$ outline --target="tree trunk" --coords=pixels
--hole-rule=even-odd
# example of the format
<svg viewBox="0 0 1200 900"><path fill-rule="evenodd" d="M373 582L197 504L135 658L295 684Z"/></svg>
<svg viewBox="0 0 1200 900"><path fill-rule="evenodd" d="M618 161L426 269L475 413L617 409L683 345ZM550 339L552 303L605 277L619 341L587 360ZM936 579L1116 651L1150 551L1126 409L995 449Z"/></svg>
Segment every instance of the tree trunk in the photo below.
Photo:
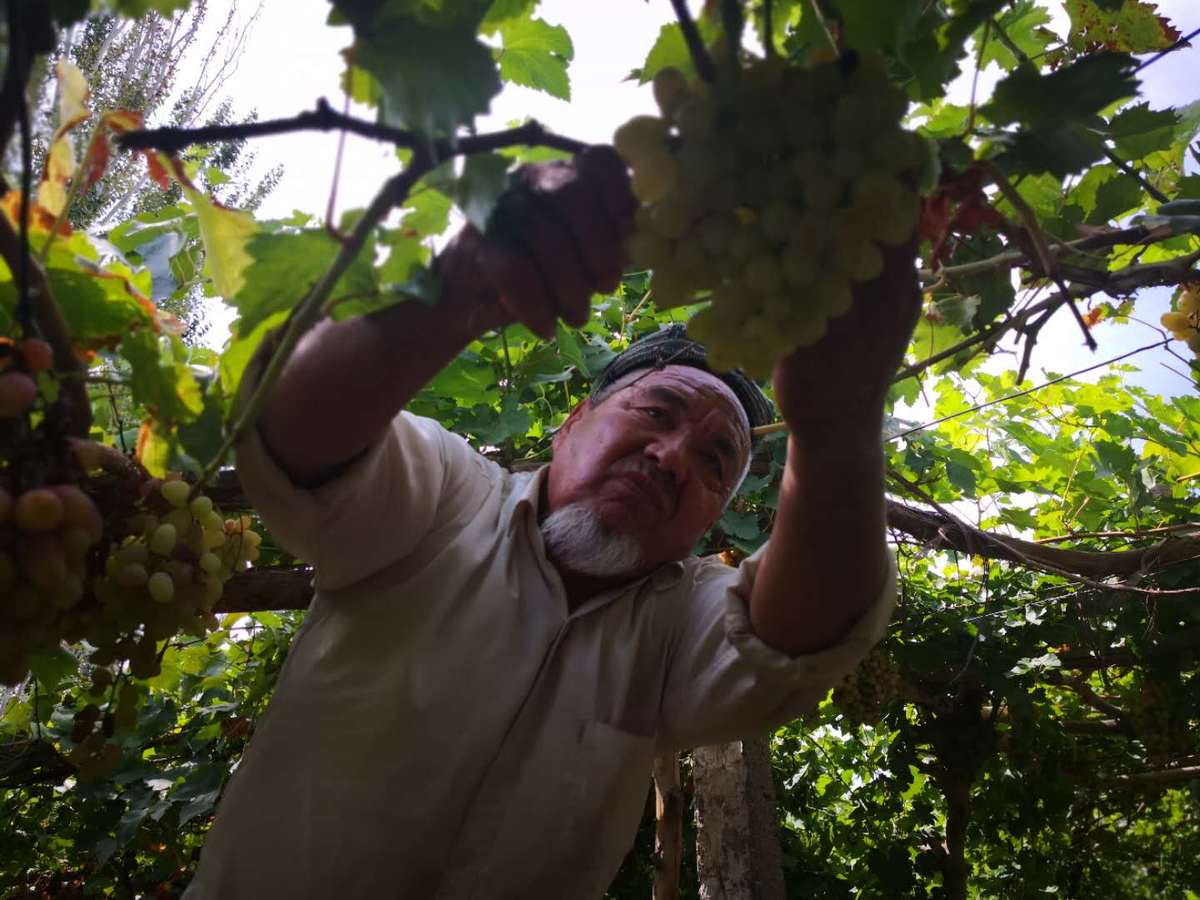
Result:
<svg viewBox="0 0 1200 900"><path fill-rule="evenodd" d="M683 849L683 813L684 801L680 777L678 754L671 752L662 754L655 758L653 772L656 795L656 835L655 858L656 871L653 889L653 900L678 900Z"/></svg>
<svg viewBox="0 0 1200 900"><path fill-rule="evenodd" d="M943 869L944 897L948 900L966 900L968 881L970 870L965 858L966 835L970 817L970 795L971 783L969 779L956 774L949 774L939 780L947 802L947 817L945 829L946 850Z"/></svg>
<svg viewBox="0 0 1200 900"><path fill-rule="evenodd" d="M777 812L767 740L761 738L698 749L693 753L699 894L701 900L784 900L785 891L778 834Z"/></svg>

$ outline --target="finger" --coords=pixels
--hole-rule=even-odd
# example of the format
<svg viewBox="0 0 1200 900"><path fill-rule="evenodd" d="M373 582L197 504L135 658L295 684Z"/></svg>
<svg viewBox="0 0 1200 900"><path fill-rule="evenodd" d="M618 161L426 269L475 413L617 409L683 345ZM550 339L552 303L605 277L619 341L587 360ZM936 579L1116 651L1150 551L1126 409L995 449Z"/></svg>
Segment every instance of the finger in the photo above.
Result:
<svg viewBox="0 0 1200 900"><path fill-rule="evenodd" d="M589 276L580 249L569 224L565 223L545 198L535 197L534 208L539 210L538 214L531 216L523 236L525 248L556 310L568 324L577 327L586 322L595 278Z"/></svg>
<svg viewBox="0 0 1200 900"><path fill-rule="evenodd" d="M584 180L577 179L551 195L534 190L531 195L537 205L539 214L564 237L576 265L582 274L590 293L595 290L610 291L619 283L624 255L622 240L615 225L608 217L594 193Z"/></svg>
<svg viewBox="0 0 1200 900"><path fill-rule="evenodd" d="M485 277L496 288L500 303L513 318L543 338L550 339L555 335L556 305L545 289L544 280L532 258L512 242L502 245L488 241L480 248L478 263Z"/></svg>
<svg viewBox="0 0 1200 900"><path fill-rule="evenodd" d="M632 232L633 218L639 204L632 192L626 164L612 147L607 145L593 145L576 157L576 164L584 178L593 184L606 212L624 233Z"/></svg>

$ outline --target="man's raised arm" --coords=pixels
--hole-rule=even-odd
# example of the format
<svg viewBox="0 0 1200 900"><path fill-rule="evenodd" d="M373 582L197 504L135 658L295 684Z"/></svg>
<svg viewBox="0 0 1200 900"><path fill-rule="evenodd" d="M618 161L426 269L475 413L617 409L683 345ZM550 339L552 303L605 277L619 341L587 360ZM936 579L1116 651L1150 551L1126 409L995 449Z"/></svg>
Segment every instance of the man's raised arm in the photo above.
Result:
<svg viewBox="0 0 1200 900"><path fill-rule="evenodd" d="M592 147L571 161L531 165L520 170L520 216L509 217L502 240L486 239L469 226L457 235L436 262L444 293L434 306L407 301L375 314L342 321L324 320L303 338L269 397L258 422L259 433L278 464L299 484L314 483L355 457L377 440L394 416L467 345L486 330L517 321L543 336L552 337L557 317L576 327L586 322L591 294L616 288L623 263L622 241L631 229L636 202L630 193L624 164L609 147Z"/></svg>

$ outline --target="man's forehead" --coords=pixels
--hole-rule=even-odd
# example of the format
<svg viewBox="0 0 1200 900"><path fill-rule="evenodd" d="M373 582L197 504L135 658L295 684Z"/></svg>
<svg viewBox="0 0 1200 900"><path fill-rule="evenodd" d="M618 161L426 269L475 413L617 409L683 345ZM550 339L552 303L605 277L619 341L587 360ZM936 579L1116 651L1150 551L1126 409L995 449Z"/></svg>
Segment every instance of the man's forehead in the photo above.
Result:
<svg viewBox="0 0 1200 900"><path fill-rule="evenodd" d="M669 365L659 369L652 369L642 372L629 385L630 389L642 394L657 394L668 400L673 397L690 407L694 403L706 400L716 400L724 408L738 437L743 439L748 437L748 420L736 395L726 383L714 374L693 366Z"/></svg>

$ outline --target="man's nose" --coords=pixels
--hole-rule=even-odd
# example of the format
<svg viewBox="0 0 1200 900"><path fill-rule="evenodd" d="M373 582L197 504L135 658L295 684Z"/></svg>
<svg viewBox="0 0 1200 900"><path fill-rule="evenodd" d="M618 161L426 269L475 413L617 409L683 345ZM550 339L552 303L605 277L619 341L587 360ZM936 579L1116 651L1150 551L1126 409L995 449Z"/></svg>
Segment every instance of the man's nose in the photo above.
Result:
<svg viewBox="0 0 1200 900"><path fill-rule="evenodd" d="M646 452L656 463L655 474L669 481L668 486L673 489L684 480L686 474L687 452L685 436L677 434L664 434L657 437L647 448Z"/></svg>

